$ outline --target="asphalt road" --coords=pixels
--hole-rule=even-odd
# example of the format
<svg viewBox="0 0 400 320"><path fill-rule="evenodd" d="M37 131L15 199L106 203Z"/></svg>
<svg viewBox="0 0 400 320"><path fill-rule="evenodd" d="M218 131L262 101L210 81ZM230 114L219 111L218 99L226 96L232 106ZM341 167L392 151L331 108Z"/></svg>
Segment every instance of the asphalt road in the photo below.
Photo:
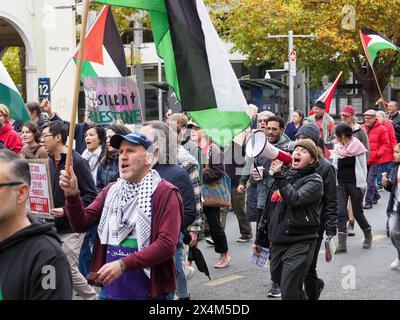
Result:
<svg viewBox="0 0 400 320"><path fill-rule="evenodd" d="M389 194L385 191L380 191L382 198L373 209L365 210L366 217L372 227L374 239L371 250L362 249L363 234L360 228L356 226L356 237L348 237L348 252L344 254L336 254L331 262L325 262L322 250L318 264L318 274L325 282L325 288L322 292L321 299L328 300L347 300L380 299L384 300L393 299L400 299L400 271L391 270L389 266L396 257L396 251L386 235L386 207ZM227 218L226 231L230 252L232 259L230 265L224 269L218 269L212 268L218 257L213 247L208 246L204 241L200 241L199 246L204 255L210 270L211 281L202 273L197 270L189 281L189 288L191 295L191 299L212 300L218 299L225 300L231 299L248 300L273 300L266 295L271 286L269 269L259 267L249 261L252 242L242 243L236 243L239 232L237 221L233 213L229 213ZM255 223L253 223L253 233L255 230Z"/></svg>

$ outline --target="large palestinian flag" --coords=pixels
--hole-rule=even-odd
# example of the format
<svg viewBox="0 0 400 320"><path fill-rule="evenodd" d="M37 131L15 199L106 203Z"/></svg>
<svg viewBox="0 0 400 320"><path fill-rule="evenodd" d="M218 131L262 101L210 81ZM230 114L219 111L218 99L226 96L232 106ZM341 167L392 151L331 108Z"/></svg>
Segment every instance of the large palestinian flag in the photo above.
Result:
<svg viewBox="0 0 400 320"><path fill-rule="evenodd" d="M30 115L19 92L14 83L3 64L2 64L0 60L0 104L4 104L9 108L10 112L10 117L17 121L23 122L27 122L31 120Z"/></svg>
<svg viewBox="0 0 400 320"><path fill-rule="evenodd" d="M104 6L87 33L85 43L82 68L82 73L81 77L118 77L127 75L127 69L125 55L122 41L119 34L118 29L115 23L110 6ZM78 53L79 46L76 50L74 57L75 63L77 63Z"/></svg>
<svg viewBox="0 0 400 320"><path fill-rule="evenodd" d="M151 20L152 30L158 54L164 61L167 82L172 87L181 103L183 111L187 111L207 134L212 137L214 141L222 145L228 144L234 136L248 127L250 120L245 112L247 104L237 79L228 59L228 54L220 41L216 31L212 24L205 6L202 0L97 0L97 2L148 10Z"/></svg>
<svg viewBox="0 0 400 320"><path fill-rule="evenodd" d="M372 66L375 59L377 55L378 51L385 49L391 49L395 50L400 51L400 48L394 44L388 39L382 36L376 32L372 30L368 29L361 29L360 32L361 41L364 49L365 54L371 66Z"/></svg>

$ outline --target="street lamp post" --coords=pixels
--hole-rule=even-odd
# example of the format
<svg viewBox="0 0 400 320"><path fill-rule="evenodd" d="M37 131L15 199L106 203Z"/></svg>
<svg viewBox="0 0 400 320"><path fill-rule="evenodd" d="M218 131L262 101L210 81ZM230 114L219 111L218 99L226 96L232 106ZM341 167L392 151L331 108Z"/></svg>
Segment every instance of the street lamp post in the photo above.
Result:
<svg viewBox="0 0 400 320"><path fill-rule="evenodd" d="M266 37L267 39L274 38L288 38L288 49L289 71L290 69L289 76L289 113L289 119L291 119L293 115L294 111L294 78L296 75L296 59L297 61L296 53L293 47L293 42L294 38L319 38L319 37L311 34L309 35L294 35L292 30L290 30L287 35L269 35Z"/></svg>

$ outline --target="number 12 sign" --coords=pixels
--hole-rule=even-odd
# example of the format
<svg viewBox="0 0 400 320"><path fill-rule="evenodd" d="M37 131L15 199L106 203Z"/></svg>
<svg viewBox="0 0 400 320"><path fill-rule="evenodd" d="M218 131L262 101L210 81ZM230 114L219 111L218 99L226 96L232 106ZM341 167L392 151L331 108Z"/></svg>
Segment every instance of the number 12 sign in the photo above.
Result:
<svg viewBox="0 0 400 320"><path fill-rule="evenodd" d="M50 78L46 77L43 77L38 79L38 86L39 100L40 102L44 99L51 101L50 92Z"/></svg>

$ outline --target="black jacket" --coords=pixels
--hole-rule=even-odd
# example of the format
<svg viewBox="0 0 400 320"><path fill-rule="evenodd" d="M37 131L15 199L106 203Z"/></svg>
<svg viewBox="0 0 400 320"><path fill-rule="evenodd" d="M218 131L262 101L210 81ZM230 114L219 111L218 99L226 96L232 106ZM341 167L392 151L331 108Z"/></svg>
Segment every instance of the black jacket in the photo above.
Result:
<svg viewBox="0 0 400 320"><path fill-rule="evenodd" d="M275 245L282 245L295 243L305 241L311 241L319 236L317 233L320 227L320 220L321 204L323 193L323 183L322 179L315 171L316 165L311 165L296 171L291 169L285 173L274 174L274 178L275 182L269 194L267 203L260 220L255 243L261 246L267 246L268 240Z"/></svg>
<svg viewBox="0 0 400 320"><path fill-rule="evenodd" d="M316 169L316 173L320 175L324 183L324 194L322 200L321 207L322 207L320 219L321 220L320 237L322 237L325 230L328 236L336 236L338 213L338 205L336 185L336 171L333 165L329 161L322 157L319 157L319 163Z"/></svg>
<svg viewBox="0 0 400 320"><path fill-rule="evenodd" d="M73 153L73 169L77 177L79 190L85 207L92 203L97 195L96 189L88 162L84 159L75 151ZM53 196L54 204L54 208L59 208L64 207L65 201L64 192L59 185L59 182L61 170L65 170L66 154L61 154L61 161L56 169L55 164L54 157L49 156L49 160L50 172ZM73 233L73 231L66 215L60 218L55 218L55 226L58 233Z"/></svg>
<svg viewBox="0 0 400 320"><path fill-rule="evenodd" d="M400 163L395 162L392 168L388 177L389 181L389 182L384 188L386 191L390 192L390 195L387 208L387 214L389 214L393 211L393 207L395 199L395 194L397 183L397 174L399 167ZM400 205L398 205L397 208L397 212L400 212Z"/></svg>
<svg viewBox="0 0 400 320"><path fill-rule="evenodd" d="M160 177L176 186L179 190L182 197L184 211L182 231L186 230L187 227L191 225L194 221L196 217L196 203L194 191L192 183L188 174L185 170L178 166L174 164L161 164L157 163L153 168L155 170L159 173Z"/></svg>
<svg viewBox="0 0 400 320"><path fill-rule="evenodd" d="M82 154L86 148L87 147L85 141L85 134L88 128L89 128L89 124L85 123L77 123L75 127L74 135L75 145L75 151L79 153L80 154ZM53 119L52 117L49 121L51 122L60 121L64 123L68 128L69 131L70 122L62 120L57 114L54 114Z"/></svg>
<svg viewBox="0 0 400 320"><path fill-rule="evenodd" d="M69 264L63 251L59 240L52 225L37 222L32 218L31 225L19 231L10 237L0 242L0 299L9 300L72 300L72 278ZM50 288L43 287L42 284L48 285ZM50 276L55 275L55 280ZM56 289L51 289L54 285Z"/></svg>
<svg viewBox="0 0 400 320"><path fill-rule="evenodd" d="M393 116L390 116L389 114L389 119L391 120L394 127L395 134L397 142L399 143L400 141L400 114L399 112L395 112L397 113Z"/></svg>

